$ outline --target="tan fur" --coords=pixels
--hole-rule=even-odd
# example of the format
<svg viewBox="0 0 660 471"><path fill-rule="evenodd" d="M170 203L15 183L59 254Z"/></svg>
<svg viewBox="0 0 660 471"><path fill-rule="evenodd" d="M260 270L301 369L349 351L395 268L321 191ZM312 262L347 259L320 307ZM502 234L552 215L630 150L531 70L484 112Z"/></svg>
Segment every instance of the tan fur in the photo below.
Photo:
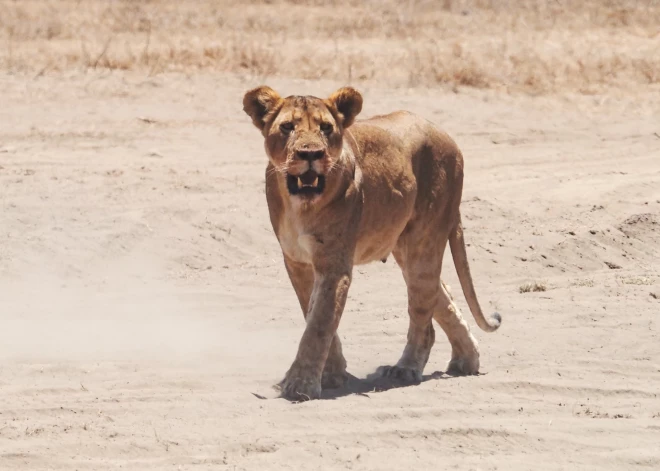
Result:
<svg viewBox="0 0 660 471"><path fill-rule="evenodd" d="M408 290L410 320L407 343L402 356L395 366L380 367L381 374L409 383L419 382L435 339L431 318L437 321L449 339L453 351L447 370L459 374L478 373L479 355L477 344L440 277L444 251L448 240L463 290L474 318L483 330L495 331L502 321L498 313L486 320L477 301L468 265L459 210L463 181L463 158L454 141L426 120L404 111L354 122L362 107L362 95L350 87L341 88L327 99L293 96L282 98L273 89L264 86L248 91L244 98L244 110L262 132L269 161L266 172L266 195L272 226L281 246L286 268L306 319L306 325L296 357L281 384L283 397L296 400L319 398L322 388L340 387L347 379L346 364L336 331L344 308L354 265L386 259L391 253L402 270ZM292 194L287 182L297 182L297 176L316 175L324 176L325 187L321 194Z"/></svg>

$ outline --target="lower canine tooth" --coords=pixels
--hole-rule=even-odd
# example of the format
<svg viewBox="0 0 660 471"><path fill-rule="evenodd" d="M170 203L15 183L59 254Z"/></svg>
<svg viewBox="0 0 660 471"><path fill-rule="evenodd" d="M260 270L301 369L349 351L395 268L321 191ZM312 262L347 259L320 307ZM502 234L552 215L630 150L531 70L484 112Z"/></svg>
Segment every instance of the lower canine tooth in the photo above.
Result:
<svg viewBox="0 0 660 471"><path fill-rule="evenodd" d="M299 178L298 176L297 181L298 188L302 188L303 184L303 183L300 177Z"/></svg>
<svg viewBox="0 0 660 471"><path fill-rule="evenodd" d="M313 186L316 186L314 187L318 186L318 180L319 180L318 176L317 176L314 181L313 184Z"/></svg>

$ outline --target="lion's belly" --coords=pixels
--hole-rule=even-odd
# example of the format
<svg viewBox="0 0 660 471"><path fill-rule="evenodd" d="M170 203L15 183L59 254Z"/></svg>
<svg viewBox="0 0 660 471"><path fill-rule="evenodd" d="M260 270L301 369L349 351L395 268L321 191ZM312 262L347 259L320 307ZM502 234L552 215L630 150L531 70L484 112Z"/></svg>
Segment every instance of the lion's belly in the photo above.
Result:
<svg viewBox="0 0 660 471"><path fill-rule="evenodd" d="M399 235L405 226L405 223L398 232L390 234L385 237L379 237L380 240L371 239L368 241L362 242L358 242L354 258L354 264L357 265L365 264L388 258L395 246Z"/></svg>
<svg viewBox="0 0 660 471"><path fill-rule="evenodd" d="M414 177L409 169L402 169L399 177L394 184L375 180L365 179L363 190L364 194L364 200L362 217L354 259L354 264L364 264L387 258L394 249L401 234L412 216L417 189Z"/></svg>

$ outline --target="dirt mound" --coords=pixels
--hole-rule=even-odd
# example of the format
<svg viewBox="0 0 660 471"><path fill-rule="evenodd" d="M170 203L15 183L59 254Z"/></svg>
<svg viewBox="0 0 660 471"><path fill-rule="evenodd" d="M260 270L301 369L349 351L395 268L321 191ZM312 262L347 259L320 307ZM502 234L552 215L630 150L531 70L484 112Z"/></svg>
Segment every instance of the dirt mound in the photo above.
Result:
<svg viewBox="0 0 660 471"><path fill-rule="evenodd" d="M660 215L653 213L643 213L639 214L635 214L625 219L617 228L628 238L633 238L645 243L655 245L660 243ZM648 247L650 251L654 247Z"/></svg>

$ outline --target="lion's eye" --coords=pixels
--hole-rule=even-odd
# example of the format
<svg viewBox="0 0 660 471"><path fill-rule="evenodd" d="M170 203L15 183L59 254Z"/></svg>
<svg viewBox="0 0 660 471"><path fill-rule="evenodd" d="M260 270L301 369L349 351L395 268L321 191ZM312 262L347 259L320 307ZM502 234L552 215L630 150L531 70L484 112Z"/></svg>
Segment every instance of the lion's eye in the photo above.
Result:
<svg viewBox="0 0 660 471"><path fill-rule="evenodd" d="M333 125L327 122L323 122L320 124L320 128L323 133L327 134L331 133L333 129Z"/></svg>
<svg viewBox="0 0 660 471"><path fill-rule="evenodd" d="M294 130L295 125L291 122L285 122L280 125L280 129L283 133L287 134Z"/></svg>

